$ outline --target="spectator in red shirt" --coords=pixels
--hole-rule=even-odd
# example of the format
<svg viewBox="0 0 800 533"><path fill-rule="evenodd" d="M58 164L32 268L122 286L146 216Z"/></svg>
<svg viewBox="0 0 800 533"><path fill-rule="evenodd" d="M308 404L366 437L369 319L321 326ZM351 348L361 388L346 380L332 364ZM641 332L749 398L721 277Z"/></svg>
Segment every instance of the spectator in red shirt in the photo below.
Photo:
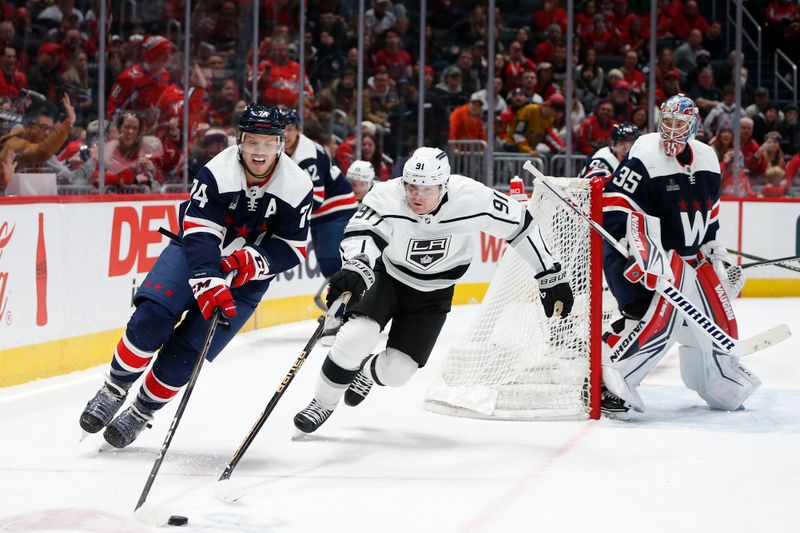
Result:
<svg viewBox="0 0 800 533"><path fill-rule="evenodd" d="M538 79L535 90L541 97L545 101L552 95L558 92L557 86L554 80L553 68L551 64L545 62L538 65L537 73Z"/></svg>
<svg viewBox="0 0 800 533"><path fill-rule="evenodd" d="M399 33L395 30L390 28L384 34L385 46L375 54L375 67L384 66L390 76L395 82L404 77L410 77L411 74L410 67L412 63L412 59L409 53L399 47L401 41Z"/></svg>
<svg viewBox="0 0 800 533"><path fill-rule="evenodd" d="M580 125L577 136L577 140L578 150L586 155L590 155L600 148L604 146L608 145L612 128L616 123L613 119L613 107L610 101L607 100L602 102L597 106L596 115L589 115Z"/></svg>
<svg viewBox="0 0 800 533"><path fill-rule="evenodd" d="M14 97L19 95L19 90L28 88L27 79L24 73L17 69L17 53L14 47L5 45L3 55L0 61L0 97Z"/></svg>
<svg viewBox="0 0 800 533"><path fill-rule="evenodd" d="M560 25L562 33L566 32L567 14L563 8L557 6L556 0L544 0L543 4L541 9L534 11L532 20L534 32L535 31L543 35L553 23Z"/></svg>
<svg viewBox="0 0 800 533"><path fill-rule="evenodd" d="M741 149L744 159L744 168L749 171L750 176L756 176L763 172L761 158L757 154L760 145L752 138L753 132L753 120L747 117L740 118L740 143Z"/></svg>
<svg viewBox="0 0 800 533"><path fill-rule="evenodd" d="M260 77L259 86L264 92L265 101L275 105L280 105L295 109L299 96L300 65L296 62L289 59L289 48L287 40L281 36L272 38L270 46L270 59L259 64ZM313 99L314 93L307 76L303 75L304 97Z"/></svg>
<svg viewBox="0 0 800 533"><path fill-rule="evenodd" d="M631 25L634 19L638 19L638 17L632 13L628 12L628 0L614 0L612 12L606 17L607 27L613 31L619 36L628 34Z"/></svg>
<svg viewBox="0 0 800 533"><path fill-rule="evenodd" d="M622 34L618 36L618 42L620 46L620 51L625 52L633 50L642 55L648 51L649 41L645 35L643 23L641 18L635 17L631 22L627 33Z"/></svg>
<svg viewBox="0 0 800 533"><path fill-rule="evenodd" d="M536 65L528 58L523 55L523 47L521 43L514 41L509 45L509 57L505 69L505 80L507 88L511 90L521 85L521 77L524 70L528 69L536 71Z"/></svg>
<svg viewBox="0 0 800 533"><path fill-rule="evenodd" d="M486 126L482 118L482 100L477 92L472 94L468 103L458 107L451 113L450 120L450 125L449 140L486 140Z"/></svg>
<svg viewBox="0 0 800 533"><path fill-rule="evenodd" d="M550 62L552 61L554 49L556 45L561 39L562 35L561 28L558 24L551 24L547 32L547 39L537 45L535 51L535 58L537 63L544 62Z"/></svg>
<svg viewBox="0 0 800 533"><path fill-rule="evenodd" d="M585 32L590 32L593 28L593 20L597 12L596 2L593 0L589 0L583 3L583 10L575 15L575 33L579 35L583 34Z"/></svg>
<svg viewBox="0 0 800 533"><path fill-rule="evenodd" d="M644 75L640 69L638 68L639 56L637 52L633 50L629 50L624 57L623 65L620 68L624 76L624 80L628 83L633 94L638 98L644 89L644 86L646 81Z"/></svg>
<svg viewBox="0 0 800 533"><path fill-rule="evenodd" d="M689 34L692 29L697 29L703 34L708 30L708 23L704 17L699 14L696 0L689 0L683 5L683 10L675 15L672 19L670 27L672 33L677 39L684 40L688 38Z"/></svg>
<svg viewBox="0 0 800 533"><path fill-rule="evenodd" d="M634 107L630 100L631 88L628 82L621 80L616 83L612 89L610 98L613 108L613 119L617 122L630 122L632 118Z"/></svg>
<svg viewBox="0 0 800 533"><path fill-rule="evenodd" d="M143 142L143 135L142 122L136 114L128 112L119 114L115 122L119 131L119 138L108 142L104 148L104 155L106 163L105 185L128 185L135 184L151 186L164 181L164 177L160 168L155 164L156 157L160 156L161 148L160 142L154 137L149 137L147 142ZM96 174L93 179L96 184L98 179Z"/></svg>
<svg viewBox="0 0 800 533"><path fill-rule="evenodd" d="M156 126L157 114L153 112L156 108L159 99L169 84L169 75L165 68L175 50L175 46L167 39L158 35L146 37L142 43L142 54L143 62L124 70L119 76L111 89L106 111L107 117L111 118L117 110L127 110L134 111L143 122L144 131L150 131Z"/></svg>
<svg viewBox="0 0 800 533"><path fill-rule="evenodd" d="M800 185L800 151L792 157L786 165L785 180L788 187L792 187L796 185Z"/></svg>
<svg viewBox="0 0 800 533"><path fill-rule="evenodd" d="M612 32L607 29L605 19L600 13L594 17L592 30L581 34L583 45L588 48L594 48L600 55L607 54L613 54L616 50L615 40Z"/></svg>

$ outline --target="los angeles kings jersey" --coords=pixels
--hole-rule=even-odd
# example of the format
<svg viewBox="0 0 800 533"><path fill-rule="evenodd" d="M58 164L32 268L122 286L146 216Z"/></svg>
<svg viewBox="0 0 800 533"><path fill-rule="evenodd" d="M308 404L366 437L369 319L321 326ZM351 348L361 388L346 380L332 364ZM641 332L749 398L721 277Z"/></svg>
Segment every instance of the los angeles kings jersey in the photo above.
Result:
<svg viewBox="0 0 800 533"><path fill-rule="evenodd" d="M601 148L589 157L584 167L579 174L579 177L588 178L597 176L602 177L603 172L609 176L614 173L620 163L616 156L610 147L606 146Z"/></svg>
<svg viewBox="0 0 800 533"><path fill-rule="evenodd" d="M363 199L362 206L347 225L341 245L342 258L346 260L360 254L366 255L373 267L378 260L382 261L388 274L414 289L427 292L451 286L466 273L473 257L474 235L481 231L507 240L532 267L535 273L551 269L554 261L530 213L518 202L470 178L451 174L447 192L438 208L428 215L416 215L407 204L402 178L377 183Z"/></svg>
<svg viewBox="0 0 800 533"><path fill-rule="evenodd" d="M630 212L637 210L660 219L661 244L665 250L674 250L687 260L695 259L701 245L715 238L719 227L720 186L721 182L719 162L712 148L698 141L690 140L686 152L679 157L668 157L663 150L659 133L651 133L639 137L604 189L603 200L604 226L617 241L625 236L626 221ZM622 277L627 260L608 244L604 244L604 270L610 287L621 307L645 294L645 289L639 284L633 285Z"/></svg>
<svg viewBox="0 0 800 533"><path fill-rule="evenodd" d="M182 244L186 257L194 276L220 275L220 259L247 245L258 250L268 261L270 274L276 274L294 267L306 258L309 229L309 217L312 206L312 186L310 177L293 162L289 156L282 154L272 175L259 185L249 186L239 159L238 146L231 146L219 153L199 171L192 185L189 199L180 206L180 220L182 231Z"/></svg>

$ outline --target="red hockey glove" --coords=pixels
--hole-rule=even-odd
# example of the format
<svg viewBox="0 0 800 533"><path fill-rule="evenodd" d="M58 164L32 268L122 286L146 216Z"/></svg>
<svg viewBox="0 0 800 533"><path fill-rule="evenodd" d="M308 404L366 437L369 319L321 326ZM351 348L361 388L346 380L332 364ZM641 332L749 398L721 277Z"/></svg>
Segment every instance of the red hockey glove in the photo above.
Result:
<svg viewBox="0 0 800 533"><path fill-rule="evenodd" d="M226 285L224 279L217 277L201 277L188 280L191 286L199 308L205 320L210 319L215 309L220 308L222 313L227 317L232 317L236 316L236 310L232 294Z"/></svg>
<svg viewBox="0 0 800 533"><path fill-rule="evenodd" d="M236 269L237 272L233 280L233 288L239 287L250 281L267 279L270 275L269 268L269 264L265 257L252 247L248 246L236 251L224 259L221 264L221 270L226 273Z"/></svg>

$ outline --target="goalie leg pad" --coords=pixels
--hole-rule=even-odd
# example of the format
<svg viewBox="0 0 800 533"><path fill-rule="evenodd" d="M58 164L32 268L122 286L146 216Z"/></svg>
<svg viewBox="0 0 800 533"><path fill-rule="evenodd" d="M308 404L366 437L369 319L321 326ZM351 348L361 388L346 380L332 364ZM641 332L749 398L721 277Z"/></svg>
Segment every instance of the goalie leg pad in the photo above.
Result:
<svg viewBox="0 0 800 533"><path fill-rule="evenodd" d="M683 346L679 347L681 376L687 387L697 392L700 397L713 409L730 411L740 409L744 402L761 384L760 380L739 362L737 358L722 354L713 349L710 344L704 349L691 346Z"/></svg>
<svg viewBox="0 0 800 533"><path fill-rule="evenodd" d="M417 362L410 356L394 348L388 347L385 351L371 357L365 362L364 369L364 373L377 384L395 387L401 386L408 382L415 373L419 367Z"/></svg>
<svg viewBox="0 0 800 533"><path fill-rule="evenodd" d="M641 320L622 319L614 323L614 329L604 334L602 350L603 368L603 382L609 391L629 404L638 412L644 412L644 404L635 389L667 352L669 348L675 341L675 331L678 323L676 310L662 297L656 295L651 302L647 311Z"/></svg>

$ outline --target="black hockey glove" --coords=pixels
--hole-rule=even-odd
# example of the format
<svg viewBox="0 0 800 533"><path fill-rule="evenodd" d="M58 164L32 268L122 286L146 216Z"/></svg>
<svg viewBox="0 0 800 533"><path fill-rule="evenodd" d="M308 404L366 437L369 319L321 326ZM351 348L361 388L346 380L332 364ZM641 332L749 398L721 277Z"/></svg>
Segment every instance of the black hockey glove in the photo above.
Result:
<svg viewBox="0 0 800 533"><path fill-rule="evenodd" d="M363 296L365 292L373 283L375 279L374 273L369 264L368 258L364 255L360 254L351 259L345 261L341 269L330 278L329 283L329 290L326 299L326 303L330 307L335 300L344 292L351 292L351 297L348 305L351 305L360 300Z"/></svg>
<svg viewBox="0 0 800 533"><path fill-rule="evenodd" d="M535 277L539 283L539 292L546 316L551 317L555 314L564 318L571 312L574 300L571 288L568 282L566 272L561 269L560 263L554 263L554 267L550 270L539 273Z"/></svg>

